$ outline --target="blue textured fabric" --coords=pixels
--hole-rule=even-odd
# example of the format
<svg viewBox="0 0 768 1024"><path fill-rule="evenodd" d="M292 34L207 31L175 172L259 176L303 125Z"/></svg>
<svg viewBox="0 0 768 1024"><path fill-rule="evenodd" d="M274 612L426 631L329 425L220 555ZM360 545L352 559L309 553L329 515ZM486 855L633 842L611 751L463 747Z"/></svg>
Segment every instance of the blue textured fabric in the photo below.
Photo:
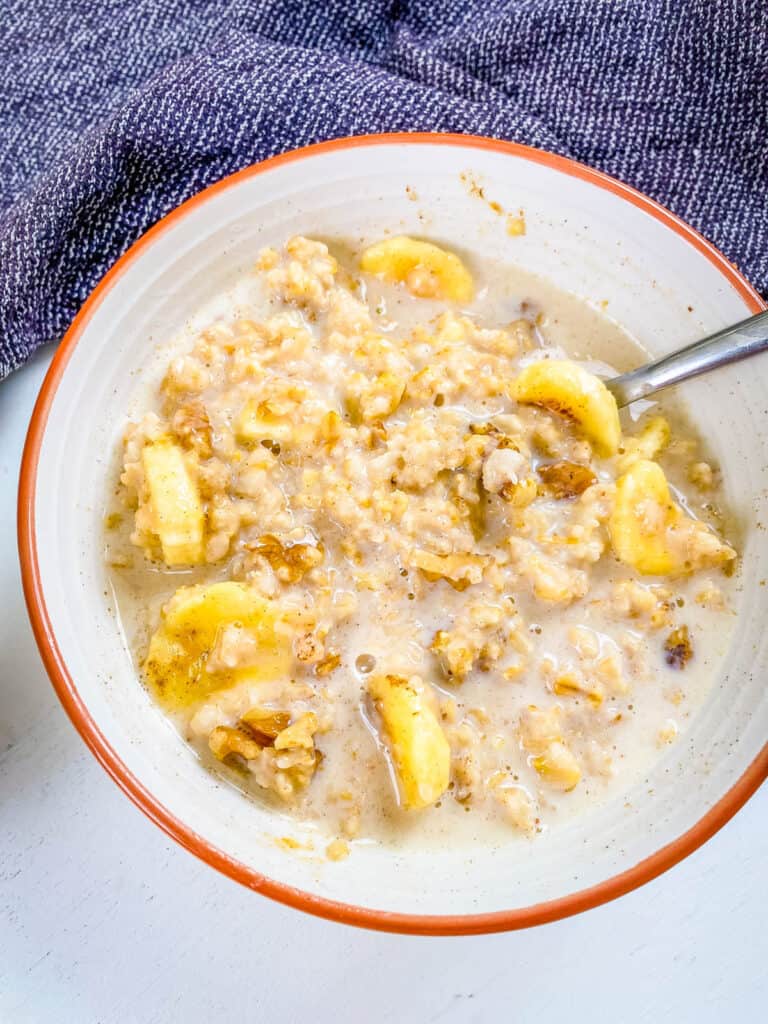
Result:
<svg viewBox="0 0 768 1024"><path fill-rule="evenodd" d="M473 132L524 142L576 158L614 174L660 200L708 236L764 293L768 289L768 6L764 0L291 0L0 0L0 377L21 364L42 343L59 338L94 285L121 253L156 220L206 184L266 156L325 138L395 129Z"/></svg>

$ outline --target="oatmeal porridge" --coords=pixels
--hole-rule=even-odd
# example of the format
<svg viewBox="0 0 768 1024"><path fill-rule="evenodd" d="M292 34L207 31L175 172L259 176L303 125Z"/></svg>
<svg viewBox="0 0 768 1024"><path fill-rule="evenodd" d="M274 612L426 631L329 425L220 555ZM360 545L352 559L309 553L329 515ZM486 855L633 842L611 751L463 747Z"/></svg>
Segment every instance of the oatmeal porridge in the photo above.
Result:
<svg viewBox="0 0 768 1024"><path fill-rule="evenodd" d="M353 842L420 836L535 835L624 791L675 741L704 696L727 646L733 613L735 550L724 538L717 472L682 416L655 403L621 417L600 378L644 360L641 350L602 313L526 274L464 261L435 244L404 237L386 239L355 254L351 248L298 237L259 254L254 270L196 318L193 329L164 349L165 377L142 416L128 424L107 522L107 560L126 633L146 687L205 761L250 794L323 830L330 860L346 856Z"/></svg>

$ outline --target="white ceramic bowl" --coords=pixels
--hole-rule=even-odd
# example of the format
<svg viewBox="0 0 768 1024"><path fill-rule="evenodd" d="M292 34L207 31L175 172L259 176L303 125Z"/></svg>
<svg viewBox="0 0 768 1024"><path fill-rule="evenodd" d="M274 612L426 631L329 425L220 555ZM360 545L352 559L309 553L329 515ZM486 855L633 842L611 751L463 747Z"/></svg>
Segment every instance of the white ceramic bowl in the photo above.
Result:
<svg viewBox="0 0 768 1024"><path fill-rule="evenodd" d="M404 855L378 846L361 846L342 864L289 853L275 842L287 824L208 774L156 709L137 681L107 598L100 536L107 472L137 380L161 340L175 333L195 309L250 266L260 245L282 243L291 233L376 239L387 229L429 235L457 247L517 263L590 300L608 302L607 310L656 355L763 308L759 297L717 251L672 215L622 184L572 162L517 145L463 136L399 135L341 140L288 154L244 170L194 197L154 227L115 265L84 306L56 354L33 417L23 464L20 491L20 552L28 607L46 666L69 714L98 759L133 800L166 831L204 860L254 889L317 914L383 929L440 933L490 931L536 924L601 903L655 876L703 842L731 816L768 774L768 692L764 684L768 663L768 547L758 522L768 522L768 468L762 453L768 437L765 363L742 364L685 387L696 421L723 468L728 499L740 515L744 571L737 627L726 669L684 737L628 796L538 840L532 856L511 856L503 849ZM506 209L524 208L528 233L511 239L500 217L459 177L467 171Z"/></svg>

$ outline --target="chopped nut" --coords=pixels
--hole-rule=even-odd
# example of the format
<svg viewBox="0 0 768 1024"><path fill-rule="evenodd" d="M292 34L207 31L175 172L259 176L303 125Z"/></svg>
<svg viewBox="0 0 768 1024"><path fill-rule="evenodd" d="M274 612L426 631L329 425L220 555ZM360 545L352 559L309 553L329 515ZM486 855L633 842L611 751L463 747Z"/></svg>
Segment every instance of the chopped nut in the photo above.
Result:
<svg viewBox="0 0 768 1024"><path fill-rule="evenodd" d="M249 550L266 558L281 583L295 583L301 580L307 572L321 564L323 560L323 549L319 546L302 543L284 545L279 538L271 534L261 536L255 543L244 545Z"/></svg>
<svg viewBox="0 0 768 1024"><path fill-rule="evenodd" d="M204 405L199 401L190 401L179 406L171 421L172 429L185 447L192 449L203 459L211 457L213 451L212 440L212 428Z"/></svg>
<svg viewBox="0 0 768 1024"><path fill-rule="evenodd" d="M285 729L280 732L275 739L274 744L276 750L282 750L294 747L298 747L311 750L314 746L313 737L318 728L318 721L316 715L312 712L307 712Z"/></svg>
<svg viewBox="0 0 768 1024"><path fill-rule="evenodd" d="M287 728L290 722L290 713L260 706L254 706L241 716L240 722L264 745L271 745L271 743L279 733Z"/></svg>
<svg viewBox="0 0 768 1024"><path fill-rule="evenodd" d="M262 747L251 734L242 729L220 726L212 731L208 738L208 744L211 751L218 759L223 761L230 755L234 754L242 756L245 760L252 760L258 756Z"/></svg>
<svg viewBox="0 0 768 1024"><path fill-rule="evenodd" d="M664 645L666 663L674 669L683 669L693 656L693 650L687 625L683 625L673 630L666 639Z"/></svg>
<svg viewBox="0 0 768 1024"><path fill-rule="evenodd" d="M556 499L567 499L579 495L596 482L596 475L589 466L564 460L540 466L536 470L540 478Z"/></svg>

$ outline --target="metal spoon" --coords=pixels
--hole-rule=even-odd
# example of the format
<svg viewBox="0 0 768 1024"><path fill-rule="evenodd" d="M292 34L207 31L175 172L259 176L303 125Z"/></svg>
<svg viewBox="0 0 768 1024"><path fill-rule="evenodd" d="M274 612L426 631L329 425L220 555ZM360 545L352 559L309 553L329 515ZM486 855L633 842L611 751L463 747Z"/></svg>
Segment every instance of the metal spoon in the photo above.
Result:
<svg viewBox="0 0 768 1024"><path fill-rule="evenodd" d="M614 396L619 407L649 396L662 389L708 372L714 369L743 359L768 349L768 310L683 348L658 360L604 382Z"/></svg>

